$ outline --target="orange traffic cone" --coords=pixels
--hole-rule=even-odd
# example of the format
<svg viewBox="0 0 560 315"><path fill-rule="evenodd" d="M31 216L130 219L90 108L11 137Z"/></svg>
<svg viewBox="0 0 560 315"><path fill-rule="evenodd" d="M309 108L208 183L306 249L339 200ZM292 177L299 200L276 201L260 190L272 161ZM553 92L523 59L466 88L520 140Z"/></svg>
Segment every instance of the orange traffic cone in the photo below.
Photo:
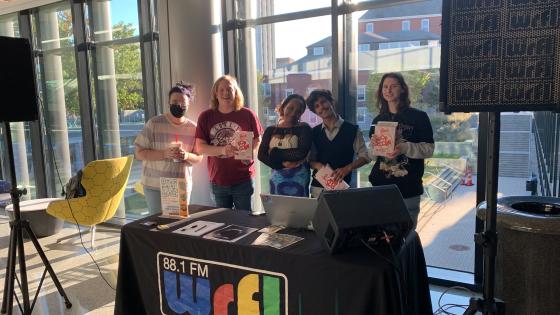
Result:
<svg viewBox="0 0 560 315"><path fill-rule="evenodd" d="M468 186L473 186L472 177L472 169L469 167L467 167L466 174L466 179L464 181L463 185Z"/></svg>

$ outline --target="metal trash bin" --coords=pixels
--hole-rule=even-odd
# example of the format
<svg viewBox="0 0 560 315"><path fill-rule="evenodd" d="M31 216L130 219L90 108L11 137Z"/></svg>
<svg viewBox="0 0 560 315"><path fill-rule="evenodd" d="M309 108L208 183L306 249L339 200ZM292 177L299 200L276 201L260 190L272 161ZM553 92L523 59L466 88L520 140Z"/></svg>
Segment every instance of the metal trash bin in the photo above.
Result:
<svg viewBox="0 0 560 315"><path fill-rule="evenodd" d="M505 301L507 315L546 314L559 314L560 304L558 297L560 290L560 198L529 196L511 196L497 199L497 224L498 242L496 264L496 297ZM477 217L484 221L487 207L485 202L477 206Z"/></svg>

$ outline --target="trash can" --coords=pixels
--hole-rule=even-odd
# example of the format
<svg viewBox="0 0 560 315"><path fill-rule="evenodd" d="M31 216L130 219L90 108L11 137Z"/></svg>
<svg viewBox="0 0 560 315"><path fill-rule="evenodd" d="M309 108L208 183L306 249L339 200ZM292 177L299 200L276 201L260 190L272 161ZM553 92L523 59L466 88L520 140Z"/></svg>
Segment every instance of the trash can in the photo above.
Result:
<svg viewBox="0 0 560 315"><path fill-rule="evenodd" d="M497 199L497 226L498 240L496 264L496 297L505 301L507 315L546 314L560 314L560 300L557 295L560 290L560 198L529 196L511 196ZM477 208L477 216L484 221L487 207L486 203L481 203Z"/></svg>

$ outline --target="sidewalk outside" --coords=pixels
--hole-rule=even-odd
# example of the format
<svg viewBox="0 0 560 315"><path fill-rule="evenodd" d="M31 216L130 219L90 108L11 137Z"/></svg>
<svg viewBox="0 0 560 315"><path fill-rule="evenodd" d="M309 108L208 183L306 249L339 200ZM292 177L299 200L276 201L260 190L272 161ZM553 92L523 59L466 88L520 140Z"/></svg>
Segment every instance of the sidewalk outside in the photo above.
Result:
<svg viewBox="0 0 560 315"><path fill-rule="evenodd" d="M445 202L437 203L426 202L421 210L417 230L420 236L424 249L427 265L469 272L474 272L474 240L475 226L477 177L473 176L474 186L467 186L459 185L452 194ZM525 190L525 178L499 177L498 197L527 195L531 194Z"/></svg>

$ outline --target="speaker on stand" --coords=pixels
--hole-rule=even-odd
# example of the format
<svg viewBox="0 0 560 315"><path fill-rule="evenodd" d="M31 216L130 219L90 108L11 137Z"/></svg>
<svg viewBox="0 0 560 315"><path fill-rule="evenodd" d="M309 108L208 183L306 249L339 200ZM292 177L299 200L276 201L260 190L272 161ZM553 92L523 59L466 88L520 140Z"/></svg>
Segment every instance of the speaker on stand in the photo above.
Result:
<svg viewBox="0 0 560 315"><path fill-rule="evenodd" d="M557 15L560 10L560 1L473 1L451 0L442 2L442 25L440 87L440 110L448 114L455 112L487 112L483 117L487 119L488 129L485 162L486 166L485 175L486 200L488 206L483 232L475 234L475 243L483 247L483 298L471 298L469 307L464 314L470 315L479 312L486 314L505 314L505 303L495 297L495 277L498 236L496 230L498 179L500 140L500 112L506 112L560 110L560 71L558 71L558 61L560 57L560 20Z"/></svg>
<svg viewBox="0 0 560 315"><path fill-rule="evenodd" d="M22 304L17 299L21 312L25 315L31 315L40 289L47 271L51 277L59 293L63 297L67 308L72 306L43 250L27 220L22 220L20 212L20 196L26 192L17 188L17 182L10 126L10 122L38 120L37 96L35 84L34 64L28 39L0 37L0 94L0 122L5 122L6 142L12 187L11 194L14 213L14 220L10 221L10 237L2 304L1 313L13 314L13 299L15 295L16 265L16 255L19 266L20 276L18 281L21 290ZM39 286L35 295L35 300L30 301L28 286L23 236L24 229L26 231L46 269L41 278Z"/></svg>

